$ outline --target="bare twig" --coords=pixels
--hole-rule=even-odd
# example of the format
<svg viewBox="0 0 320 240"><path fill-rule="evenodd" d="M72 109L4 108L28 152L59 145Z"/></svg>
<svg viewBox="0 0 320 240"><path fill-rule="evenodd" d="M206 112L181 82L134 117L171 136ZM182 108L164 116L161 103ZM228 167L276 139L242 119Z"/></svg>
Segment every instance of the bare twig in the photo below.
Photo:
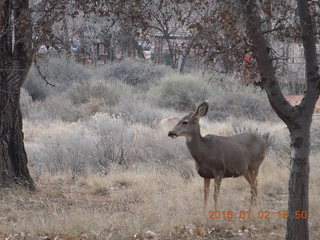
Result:
<svg viewBox="0 0 320 240"><path fill-rule="evenodd" d="M45 81L46 85L50 85L50 86L54 87L56 86L48 81L46 76L44 76L40 69L40 67L37 62L35 58L34 60L34 63L37 70L42 79Z"/></svg>

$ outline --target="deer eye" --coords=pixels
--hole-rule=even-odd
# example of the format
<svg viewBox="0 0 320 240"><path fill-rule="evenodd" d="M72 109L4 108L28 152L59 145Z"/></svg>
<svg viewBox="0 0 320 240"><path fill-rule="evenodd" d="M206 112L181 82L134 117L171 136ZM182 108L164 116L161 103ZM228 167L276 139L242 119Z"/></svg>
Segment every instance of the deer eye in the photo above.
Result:
<svg viewBox="0 0 320 240"><path fill-rule="evenodd" d="M182 124L184 125L188 124L188 121L183 121Z"/></svg>

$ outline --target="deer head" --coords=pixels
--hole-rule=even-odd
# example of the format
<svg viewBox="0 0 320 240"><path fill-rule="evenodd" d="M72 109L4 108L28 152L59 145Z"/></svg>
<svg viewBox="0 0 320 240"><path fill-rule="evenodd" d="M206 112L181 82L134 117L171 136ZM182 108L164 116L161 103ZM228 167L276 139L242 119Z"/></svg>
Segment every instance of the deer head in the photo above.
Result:
<svg viewBox="0 0 320 240"><path fill-rule="evenodd" d="M199 122L200 118L206 115L208 111L208 106L209 106L207 102L204 102L201 104L196 108L195 102L194 104L194 108L195 110L190 113L182 118L170 132L169 130L168 136L174 139L175 138L180 136L184 136L188 138L198 131L199 127Z"/></svg>

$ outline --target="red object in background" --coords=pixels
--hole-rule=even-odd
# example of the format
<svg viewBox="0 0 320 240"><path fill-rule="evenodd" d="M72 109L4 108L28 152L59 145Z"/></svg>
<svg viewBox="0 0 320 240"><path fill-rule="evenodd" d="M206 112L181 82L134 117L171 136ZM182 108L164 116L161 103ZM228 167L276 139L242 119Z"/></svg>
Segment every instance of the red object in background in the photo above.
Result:
<svg viewBox="0 0 320 240"><path fill-rule="evenodd" d="M251 65L252 59L252 55L250 54L246 54L243 59L244 60L244 64L246 67L250 67Z"/></svg>

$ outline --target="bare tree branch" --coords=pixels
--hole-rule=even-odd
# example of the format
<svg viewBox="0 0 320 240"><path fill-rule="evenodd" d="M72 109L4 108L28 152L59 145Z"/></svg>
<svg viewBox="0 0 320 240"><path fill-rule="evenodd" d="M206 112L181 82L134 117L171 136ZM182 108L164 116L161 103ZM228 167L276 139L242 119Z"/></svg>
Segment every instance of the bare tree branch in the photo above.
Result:
<svg viewBox="0 0 320 240"><path fill-rule="evenodd" d="M252 44L254 53L256 57L257 61L258 68L261 76L262 84L267 93L268 98L271 105L279 117L286 123L289 128L293 129L296 127L292 120L295 119L299 111L289 103L285 98L279 86L276 76L275 71L272 64L272 60L270 54L270 49L269 45L263 35L260 24L260 18L255 11L256 5L254 0L241 0L242 5L244 9L245 15L245 21L247 33L248 37Z"/></svg>
<svg viewBox="0 0 320 240"><path fill-rule="evenodd" d="M47 78L42 72L39 65L38 64L36 58L34 58L34 64L36 68L39 75L41 76L42 80L44 80L46 84L47 85L51 85L49 86L55 87L55 85L51 83L47 80Z"/></svg>

